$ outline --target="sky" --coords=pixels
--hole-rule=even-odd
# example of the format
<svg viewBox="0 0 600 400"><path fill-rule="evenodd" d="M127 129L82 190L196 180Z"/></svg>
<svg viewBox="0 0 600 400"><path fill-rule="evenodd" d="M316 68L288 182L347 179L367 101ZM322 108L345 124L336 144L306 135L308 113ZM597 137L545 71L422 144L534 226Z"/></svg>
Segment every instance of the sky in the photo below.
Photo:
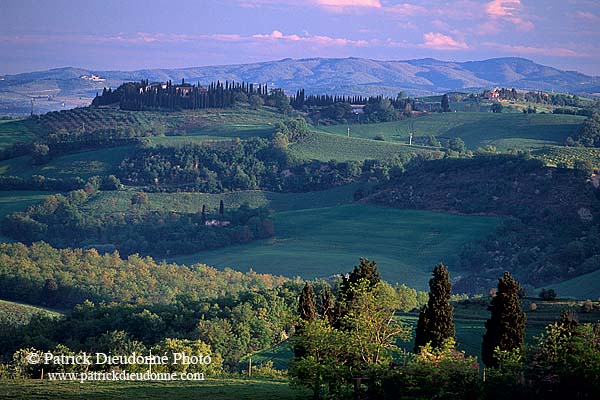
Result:
<svg viewBox="0 0 600 400"><path fill-rule="evenodd" d="M48 0L0 0L0 74L9 74L69 66L100 70L126 70L248 63L289 58L336 57L361 57L382 60L401 60L428 57L452 61L480 60L497 57L518 56L565 70L574 70L591 75L600 75L600 0L460 0L456 1L336 0L102 0Z"/></svg>

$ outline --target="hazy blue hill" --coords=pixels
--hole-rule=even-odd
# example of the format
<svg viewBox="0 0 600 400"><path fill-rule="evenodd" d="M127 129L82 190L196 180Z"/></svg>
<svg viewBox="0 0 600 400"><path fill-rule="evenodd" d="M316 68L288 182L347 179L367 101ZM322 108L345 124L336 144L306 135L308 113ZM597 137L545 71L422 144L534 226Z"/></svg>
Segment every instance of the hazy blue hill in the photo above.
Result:
<svg viewBox="0 0 600 400"><path fill-rule="evenodd" d="M98 71L69 67L7 76L0 83L0 113L10 113L17 109L27 110L30 97L45 98L49 95L54 98L40 105L40 112L62 108L62 102L79 104L90 101L94 94L105 86L114 87L125 81L147 79L151 81L182 80L205 83L217 80L230 80L270 84L290 92L303 88L312 93L324 93L374 95L380 94L393 95L402 90L411 95L426 95L458 90L488 88L495 86L583 94L597 93L600 86L600 77L591 77L574 71L564 71L521 58L498 58L480 61L458 62L442 61L430 58L399 61L381 61L359 58L311 58L299 60L287 59L259 63L168 69L151 69L132 71ZM105 80L98 82L82 78L93 74Z"/></svg>

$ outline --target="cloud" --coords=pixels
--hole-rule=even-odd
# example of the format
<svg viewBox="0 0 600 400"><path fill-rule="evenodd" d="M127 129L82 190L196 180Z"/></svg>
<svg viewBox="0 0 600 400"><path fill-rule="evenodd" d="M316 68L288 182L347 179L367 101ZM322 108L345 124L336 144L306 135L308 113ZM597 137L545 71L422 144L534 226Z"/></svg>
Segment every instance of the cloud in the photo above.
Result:
<svg viewBox="0 0 600 400"><path fill-rule="evenodd" d="M407 17L411 16L424 15L428 14L428 9L422 6L406 3L396 4L391 6L385 7L384 12L394 15Z"/></svg>
<svg viewBox="0 0 600 400"><path fill-rule="evenodd" d="M344 38L335 38L327 36L315 35L300 36L296 34L286 35L279 31L275 30L268 34L258 34L252 35L252 39L266 40L281 41L300 42L309 43L326 46L366 46L370 43L365 40L355 40Z"/></svg>
<svg viewBox="0 0 600 400"><path fill-rule="evenodd" d="M439 33L430 32L423 35L424 43L420 46L425 48L437 50L462 50L469 49L469 47L464 41L458 40L446 35Z"/></svg>
<svg viewBox="0 0 600 400"><path fill-rule="evenodd" d="M383 7L382 6L379 0L313 0L313 2L320 6L329 7L338 7L342 8L351 7L380 8Z"/></svg>
<svg viewBox="0 0 600 400"><path fill-rule="evenodd" d="M577 11L576 13L575 11L575 16L580 19L590 22L596 23L600 22L600 17L590 12L584 11Z"/></svg>
<svg viewBox="0 0 600 400"><path fill-rule="evenodd" d="M520 15L522 8L521 0L494 0L486 4L485 11L491 20L482 25L483 29L479 32L499 33L500 29L495 23L498 21L505 21L510 22L516 26L519 30L528 31L534 29L534 24Z"/></svg>
<svg viewBox="0 0 600 400"><path fill-rule="evenodd" d="M345 12L350 10L365 9L378 9L382 8L381 0L308 0L303 3L293 0L237 0L238 4L243 7L254 8L264 6L294 6L301 7L310 6L322 8L332 12Z"/></svg>
<svg viewBox="0 0 600 400"><path fill-rule="evenodd" d="M202 41L239 42L247 43L251 42L258 43L269 41L299 42L327 46L354 46L358 47L367 46L370 42L363 40L358 40L320 35L309 35L285 34L277 29L268 34L256 34L248 36L244 36L237 34L201 34L197 35L141 32L131 35L109 35L103 36L81 35L30 35L0 36L0 40L17 43L47 43L56 41L85 43L90 44L118 44L141 45L184 43L192 43Z"/></svg>
<svg viewBox="0 0 600 400"><path fill-rule="evenodd" d="M579 53L570 49L562 47L538 47L518 45L513 45L489 42L486 42L482 45L513 54L528 55L538 55L562 57L589 57L589 54Z"/></svg>

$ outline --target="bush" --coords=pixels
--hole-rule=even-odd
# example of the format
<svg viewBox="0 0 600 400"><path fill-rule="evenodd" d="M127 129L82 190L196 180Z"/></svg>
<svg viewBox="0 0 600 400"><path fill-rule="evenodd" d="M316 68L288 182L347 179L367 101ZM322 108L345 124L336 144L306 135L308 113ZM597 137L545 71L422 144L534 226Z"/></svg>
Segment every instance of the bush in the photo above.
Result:
<svg viewBox="0 0 600 400"><path fill-rule="evenodd" d="M552 289L548 289L542 288L539 294L539 298L545 301L547 301L554 300L557 296L556 292Z"/></svg>

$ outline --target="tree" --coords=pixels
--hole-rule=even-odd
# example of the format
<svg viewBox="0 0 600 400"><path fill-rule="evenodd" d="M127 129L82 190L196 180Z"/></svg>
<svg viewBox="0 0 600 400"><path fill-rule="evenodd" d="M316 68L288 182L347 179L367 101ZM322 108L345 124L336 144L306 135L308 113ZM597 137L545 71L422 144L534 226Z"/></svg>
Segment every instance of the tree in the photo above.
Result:
<svg viewBox="0 0 600 400"><path fill-rule="evenodd" d="M132 196L131 200L131 204L134 205L139 204L137 205L142 205L147 203L148 201L148 195L144 192L137 192Z"/></svg>
<svg viewBox="0 0 600 400"><path fill-rule="evenodd" d="M334 307L335 307L333 295L329 285L326 285L321 294L321 298L320 311L321 318L331 323L333 322L334 314Z"/></svg>
<svg viewBox="0 0 600 400"><path fill-rule="evenodd" d="M594 171L594 167L593 163L589 160L575 160L574 165L574 169L579 171L583 171L586 174L592 174Z"/></svg>
<svg viewBox="0 0 600 400"><path fill-rule="evenodd" d="M224 215L224 204L223 200L220 200L219 210L219 214L222 215Z"/></svg>
<svg viewBox="0 0 600 400"><path fill-rule="evenodd" d="M509 272L505 272L502 278L499 279L498 288L496 295L492 300L488 309L491 313L490 319L485 322L486 332L483 337L482 348L482 361L489 367L496 367L498 361L496 357L495 350L504 351L522 350L525 334L525 324L526 318L521 306L519 294L521 290L521 286L512 276Z"/></svg>
<svg viewBox="0 0 600 400"><path fill-rule="evenodd" d="M449 98L447 94L445 94L442 96L441 103L441 107L443 112L449 112L450 110L449 102Z"/></svg>
<svg viewBox="0 0 600 400"><path fill-rule="evenodd" d="M298 313L299 321L296 327L296 333L297 337L301 336L305 327L317 319L317 313L315 295L312 287L310 283L306 282L300 295L298 303ZM293 349L294 349L294 357L302 357L306 355L306 348L301 340L295 340Z"/></svg>
<svg viewBox="0 0 600 400"><path fill-rule="evenodd" d="M503 107L501 103L497 102L491 106L491 111L494 113L502 113Z"/></svg>
<svg viewBox="0 0 600 400"><path fill-rule="evenodd" d="M313 322L317 317L317 309L316 305L315 296L312 286L309 282L306 282L299 299L298 309L298 313L301 320L308 323Z"/></svg>
<svg viewBox="0 0 600 400"><path fill-rule="evenodd" d="M418 321L415 340L415 352L418 352L422 346L431 343L432 349L440 348L446 339L454 338L455 332L453 321L453 310L450 303L451 287L449 273L446 267L441 263L433 269L433 276L429 282L430 291L428 303L422 310Z"/></svg>
<svg viewBox="0 0 600 400"><path fill-rule="evenodd" d="M264 101L262 97L257 94L252 94L249 98L249 102L251 107L254 109L258 109L262 107L264 105Z"/></svg>
<svg viewBox="0 0 600 400"><path fill-rule="evenodd" d="M354 267L353 271L347 277L343 276L340 285L339 299L336 304L335 319L334 324L338 327L342 317L347 313L348 305L352 303L354 293L351 286L358 284L358 282L364 279L370 287L375 287L380 281L380 277L375 260L371 261L361 257L360 260L359 265Z"/></svg>
<svg viewBox="0 0 600 400"><path fill-rule="evenodd" d="M542 288L539 295L540 299L547 301L554 300L557 296L557 295L554 289L548 289Z"/></svg>
<svg viewBox="0 0 600 400"><path fill-rule="evenodd" d="M324 389L331 398L339 398L353 388L358 396L362 388L355 384L354 377L367 376L392 362L392 353L398 350L396 344L398 338L407 339L408 330L394 316L398 308L399 297L395 289L385 282L380 282L379 274L375 263L362 258L360 263L344 280L337 304L343 303L344 312L336 321L336 326L330 324L327 318L318 318L302 326L295 336L295 346L305 350L301 356L296 355L291 364L290 375L295 383L311 388L315 398L320 398ZM301 315L312 315L304 311L313 306L298 307ZM367 386L376 385L376 381L368 381ZM309 289L305 286L307 294Z"/></svg>
<svg viewBox="0 0 600 400"><path fill-rule="evenodd" d="M437 147L441 147L441 144L439 140L433 135L429 135L426 144L428 145L426 146Z"/></svg>
<svg viewBox="0 0 600 400"><path fill-rule="evenodd" d="M448 148L457 152L462 153L466 151L466 147L464 142L460 137L456 137L449 140L448 144Z"/></svg>
<svg viewBox="0 0 600 400"><path fill-rule="evenodd" d="M54 279L48 277L45 281L43 288L44 305L51 307L56 305L58 286Z"/></svg>
<svg viewBox="0 0 600 400"><path fill-rule="evenodd" d="M39 165L44 164L50 161L50 150L48 145L44 144L40 144L36 143L33 147L32 154L32 161L35 165Z"/></svg>

